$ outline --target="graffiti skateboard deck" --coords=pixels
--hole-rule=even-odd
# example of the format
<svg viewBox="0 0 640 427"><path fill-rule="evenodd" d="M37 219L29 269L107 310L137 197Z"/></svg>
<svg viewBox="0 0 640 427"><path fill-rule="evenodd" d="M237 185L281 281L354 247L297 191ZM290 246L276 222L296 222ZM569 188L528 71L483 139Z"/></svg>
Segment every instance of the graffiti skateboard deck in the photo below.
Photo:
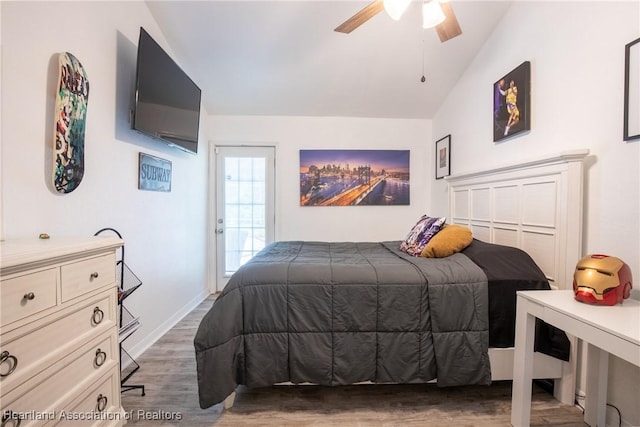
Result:
<svg viewBox="0 0 640 427"><path fill-rule="evenodd" d="M53 162L53 184L56 191L60 193L70 193L78 187L84 175L84 144L89 87L89 82L86 72L77 58L70 53L64 52L59 54L59 72L55 106L55 128Z"/></svg>

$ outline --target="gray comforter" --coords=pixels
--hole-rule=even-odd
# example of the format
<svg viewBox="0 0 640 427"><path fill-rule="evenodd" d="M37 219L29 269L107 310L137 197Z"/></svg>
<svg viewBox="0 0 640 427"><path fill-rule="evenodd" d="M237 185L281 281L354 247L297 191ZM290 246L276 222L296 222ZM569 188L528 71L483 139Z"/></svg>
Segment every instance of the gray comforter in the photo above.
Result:
<svg viewBox="0 0 640 427"><path fill-rule="evenodd" d="M278 242L264 249L234 275L200 324L195 340L200 406L205 408L222 401L240 384L256 388L282 382L340 385L366 381L380 383L421 383L435 379L442 386L490 383L487 277L481 268L461 253L442 259L414 258L398 250L399 242L370 243Z"/></svg>

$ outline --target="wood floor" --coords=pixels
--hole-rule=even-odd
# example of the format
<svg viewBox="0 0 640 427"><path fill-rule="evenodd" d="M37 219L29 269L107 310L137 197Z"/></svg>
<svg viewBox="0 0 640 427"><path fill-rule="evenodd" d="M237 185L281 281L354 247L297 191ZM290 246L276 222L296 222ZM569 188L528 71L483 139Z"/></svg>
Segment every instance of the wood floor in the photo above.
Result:
<svg viewBox="0 0 640 427"><path fill-rule="evenodd" d="M387 427L436 426L510 426L511 382L497 382L490 386L476 386L452 388L439 388L433 384L421 385L361 385L341 387L297 386L278 386L262 389L239 388L233 409L224 412L220 404L204 410L199 408L198 402L193 338L200 320L214 301L210 297L150 348L138 360L142 368L131 378L130 384L145 384L147 396L141 396L139 389L122 393L122 406L131 415L127 425L142 427L183 426L193 427L280 426L324 426L356 427L383 426ZM531 426L584 426L581 411L575 407L562 404L538 387L534 386Z"/></svg>

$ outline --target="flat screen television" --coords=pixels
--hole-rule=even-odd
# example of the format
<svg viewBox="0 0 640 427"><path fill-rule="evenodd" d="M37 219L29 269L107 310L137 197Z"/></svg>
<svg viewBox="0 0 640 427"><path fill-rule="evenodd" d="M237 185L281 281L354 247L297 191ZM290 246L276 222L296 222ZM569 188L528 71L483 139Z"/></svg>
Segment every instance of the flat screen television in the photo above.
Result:
<svg viewBox="0 0 640 427"><path fill-rule="evenodd" d="M190 153L197 153L198 143L198 134L200 115L201 90L146 31L141 27L138 47L135 98L132 121L132 128L144 134L151 136Z"/></svg>

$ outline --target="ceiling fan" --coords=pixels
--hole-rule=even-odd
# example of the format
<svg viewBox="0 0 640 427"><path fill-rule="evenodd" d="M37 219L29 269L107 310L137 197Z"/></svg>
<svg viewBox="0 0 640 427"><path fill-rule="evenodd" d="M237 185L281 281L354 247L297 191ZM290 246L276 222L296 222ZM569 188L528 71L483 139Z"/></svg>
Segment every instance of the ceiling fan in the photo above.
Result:
<svg viewBox="0 0 640 427"><path fill-rule="evenodd" d="M434 26L442 43L461 34L462 32L452 7L448 0L422 0L423 28L430 28ZM398 20L407 8L411 0L375 0L334 29L334 31L348 34L360 26L384 9L394 20Z"/></svg>

